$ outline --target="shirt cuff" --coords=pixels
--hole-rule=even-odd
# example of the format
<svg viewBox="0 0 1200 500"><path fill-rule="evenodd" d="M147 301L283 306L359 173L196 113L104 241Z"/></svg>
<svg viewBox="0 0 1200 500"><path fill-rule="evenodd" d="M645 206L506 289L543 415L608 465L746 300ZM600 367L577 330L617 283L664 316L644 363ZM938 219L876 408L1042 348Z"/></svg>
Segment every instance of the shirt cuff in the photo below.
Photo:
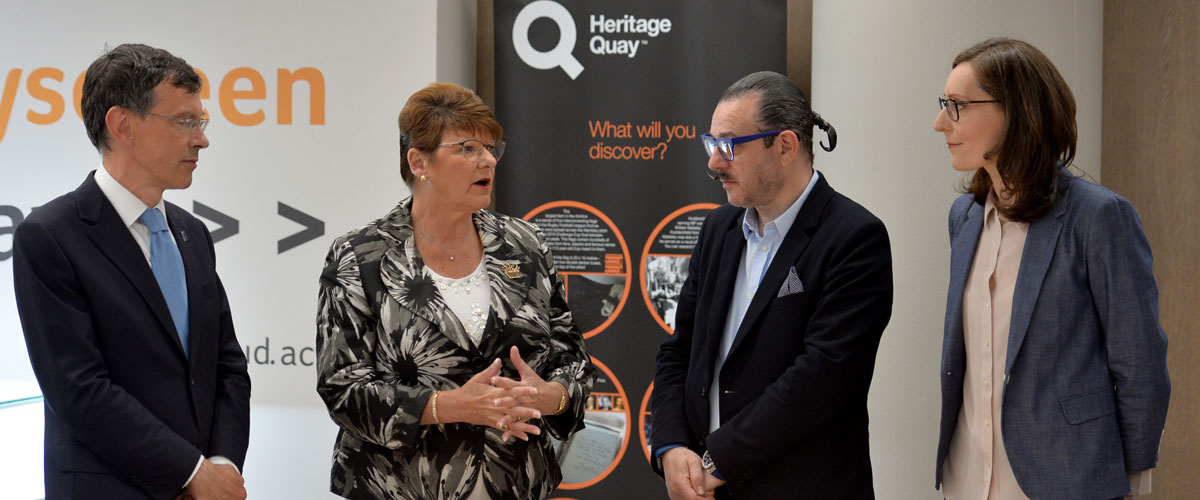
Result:
<svg viewBox="0 0 1200 500"><path fill-rule="evenodd" d="M224 456L217 455L208 459L211 464L218 465L232 465L240 476L240 469L238 469L237 465ZM206 457L201 455L196 464L191 474L181 489L186 489L198 472L202 465Z"/></svg>
<svg viewBox="0 0 1200 500"><path fill-rule="evenodd" d="M1138 495L1136 496L1148 495L1151 493L1152 473L1153 469L1138 471L1127 471L1131 490L1129 495Z"/></svg>
<svg viewBox="0 0 1200 500"><path fill-rule="evenodd" d="M186 489L198 472L205 458L202 454L198 460L192 472L187 479L181 489Z"/></svg>
<svg viewBox="0 0 1200 500"><path fill-rule="evenodd" d="M240 470L232 460L220 455L216 455L208 458L210 462L215 465L228 465L233 466L235 470L240 477Z"/></svg>
<svg viewBox="0 0 1200 500"><path fill-rule="evenodd" d="M681 447L685 446L681 443L673 443L664 445L656 449L654 453L655 458L661 459L661 456L667 451L673 448Z"/></svg>

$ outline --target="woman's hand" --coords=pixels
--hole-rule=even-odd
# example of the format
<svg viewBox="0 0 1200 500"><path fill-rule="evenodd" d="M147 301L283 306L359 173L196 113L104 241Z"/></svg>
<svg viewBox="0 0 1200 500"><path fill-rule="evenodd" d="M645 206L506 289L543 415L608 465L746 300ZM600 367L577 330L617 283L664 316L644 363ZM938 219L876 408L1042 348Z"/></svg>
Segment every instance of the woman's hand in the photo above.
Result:
<svg viewBox="0 0 1200 500"><path fill-rule="evenodd" d="M497 375L491 377L490 384L511 391L511 395L498 401L498 406L515 408L523 406L535 409L541 414L556 414L565 394L565 388L556 382L546 382L521 358L518 347L514 346L510 348L510 358L521 379L517 381ZM516 415L501 423L510 423L514 421L519 422L520 415ZM562 410L569 408L569 397Z"/></svg>
<svg viewBox="0 0 1200 500"><path fill-rule="evenodd" d="M506 441L510 435L527 441L529 434L540 435L541 429L527 420L541 418L541 412L533 408L514 402L528 398L528 394L532 389L526 387L515 390L509 388L492 386L488 383L497 377L501 368L501 361L497 358L491 365L471 378L463 385L457 389L441 392L436 402L438 421L442 423L461 422L497 428L503 432L502 440ZM434 403L431 397L426 413L430 416L426 423L433 423L432 412Z"/></svg>

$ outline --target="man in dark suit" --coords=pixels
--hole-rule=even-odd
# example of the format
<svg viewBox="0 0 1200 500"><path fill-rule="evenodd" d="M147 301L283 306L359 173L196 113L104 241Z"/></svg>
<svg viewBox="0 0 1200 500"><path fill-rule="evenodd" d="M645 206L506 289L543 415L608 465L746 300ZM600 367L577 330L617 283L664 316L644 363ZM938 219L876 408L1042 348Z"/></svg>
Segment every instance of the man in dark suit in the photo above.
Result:
<svg viewBox="0 0 1200 500"><path fill-rule="evenodd" d="M833 149L837 136L828 123L812 112L803 93L786 76L762 71L739 80L723 93L714 113L709 134L702 135L714 178L721 182L730 204L714 210L704 222L679 299L676 332L661 344L657 357L651 442L656 456L655 469L664 476L671 498L812 498L873 499L866 402L880 337L890 317L893 292L890 246L884 225L864 208L836 192L812 166L812 126L827 131Z"/></svg>
<svg viewBox="0 0 1200 500"><path fill-rule="evenodd" d="M101 154L103 164L75 190L33 211L14 233L14 278L17 303L32 364L45 400L45 482L47 499L212 498L246 498L240 474L248 441L250 384L244 355L235 336L226 295L215 270L214 242L203 224L181 208L162 200L163 190L189 187L200 149L208 147L199 92L202 81L186 62L162 50L142 45L122 45L101 56L88 68L82 92L82 113L89 137Z"/></svg>

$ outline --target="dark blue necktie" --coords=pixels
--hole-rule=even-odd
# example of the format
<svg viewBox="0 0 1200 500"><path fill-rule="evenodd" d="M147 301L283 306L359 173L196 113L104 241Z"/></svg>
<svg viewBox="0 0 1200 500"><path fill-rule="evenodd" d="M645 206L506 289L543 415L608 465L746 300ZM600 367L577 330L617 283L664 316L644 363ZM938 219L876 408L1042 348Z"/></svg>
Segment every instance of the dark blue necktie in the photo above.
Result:
<svg viewBox="0 0 1200 500"><path fill-rule="evenodd" d="M150 253L152 270L168 306L186 356L188 353L188 301L185 272L180 252L168 229L162 213L155 208L148 208L139 219L151 231L150 244Z"/></svg>

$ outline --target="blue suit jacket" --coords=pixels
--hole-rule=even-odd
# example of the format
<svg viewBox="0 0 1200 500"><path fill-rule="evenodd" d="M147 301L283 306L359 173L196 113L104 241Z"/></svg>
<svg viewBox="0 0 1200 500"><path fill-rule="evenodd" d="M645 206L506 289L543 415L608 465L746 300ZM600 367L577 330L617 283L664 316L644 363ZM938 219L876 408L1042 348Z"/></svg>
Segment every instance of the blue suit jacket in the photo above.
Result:
<svg viewBox="0 0 1200 500"><path fill-rule="evenodd" d="M144 254L91 174L79 188L36 209L14 232L14 288L30 359L45 400L45 479L47 500L78 498L173 498L203 455L223 455L242 467L248 440L250 384L243 352L235 337L226 296L216 273L212 239L204 225L181 208L167 202L166 215L183 257L189 299L190 357L185 356L167 306Z"/></svg>
<svg viewBox="0 0 1200 500"><path fill-rule="evenodd" d="M1166 363L1167 338L1158 323L1157 290L1153 275L1151 250L1131 203L1105 188L1063 173L1059 178L1059 197L1051 211L1029 225L1014 293L1003 390L1002 433L1009 460L1019 485L1031 499L1108 499L1129 493L1127 472L1154 468L1169 401L1170 385ZM942 355L942 412L935 481L940 486L943 466L962 404L966 358L963 336L963 294L982 229L984 208L968 194L958 198L950 211L951 270Z"/></svg>

